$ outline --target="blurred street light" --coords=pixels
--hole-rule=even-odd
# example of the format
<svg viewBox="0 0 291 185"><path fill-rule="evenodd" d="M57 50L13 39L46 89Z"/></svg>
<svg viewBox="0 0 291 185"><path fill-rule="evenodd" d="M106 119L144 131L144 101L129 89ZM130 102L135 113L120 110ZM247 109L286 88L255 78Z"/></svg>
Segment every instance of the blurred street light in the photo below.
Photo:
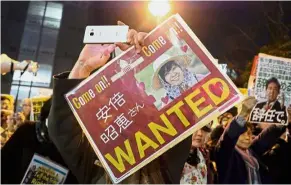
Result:
<svg viewBox="0 0 291 185"><path fill-rule="evenodd" d="M167 14L170 10L170 5L168 1L169 0L151 0L149 4L148 5L149 10L153 16L155 16L157 20L157 24L159 24L161 18Z"/></svg>

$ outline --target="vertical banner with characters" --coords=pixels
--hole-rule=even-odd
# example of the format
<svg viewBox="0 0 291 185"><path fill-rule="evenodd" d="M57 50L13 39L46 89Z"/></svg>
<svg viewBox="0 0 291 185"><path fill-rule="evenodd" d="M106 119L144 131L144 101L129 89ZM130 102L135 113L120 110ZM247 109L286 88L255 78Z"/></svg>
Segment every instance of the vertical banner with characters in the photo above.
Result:
<svg viewBox="0 0 291 185"><path fill-rule="evenodd" d="M291 103L291 59L278 57L273 56L264 54L259 54L258 59L258 64L256 76L255 91L255 96L259 102L254 108L252 112L251 111L250 121L254 123L267 123L284 124L284 125L288 123L288 118L287 109Z"/></svg>
<svg viewBox="0 0 291 185"><path fill-rule="evenodd" d="M32 121L39 121L40 113L41 113L41 109L46 101L51 97L49 96L45 96L43 97L35 97L31 98L31 104L32 106L31 110L30 119Z"/></svg>
<svg viewBox="0 0 291 185"><path fill-rule="evenodd" d="M36 154L35 154L32 159L25 174L21 183L22 184L63 184L68 174L68 169L65 168L43 157Z"/></svg>
<svg viewBox="0 0 291 185"><path fill-rule="evenodd" d="M258 61L258 56L255 56L253 60L251 71L248 83L248 96L255 96L255 88L256 76Z"/></svg>
<svg viewBox="0 0 291 185"><path fill-rule="evenodd" d="M229 78L218 68L215 60L204 46L179 15L174 15L156 28L146 37L140 54L136 53L133 46L82 82L74 89L66 95L69 105L102 164L114 183L118 183L153 160L200 128L209 123L214 117L224 112L242 99L242 95Z"/></svg>

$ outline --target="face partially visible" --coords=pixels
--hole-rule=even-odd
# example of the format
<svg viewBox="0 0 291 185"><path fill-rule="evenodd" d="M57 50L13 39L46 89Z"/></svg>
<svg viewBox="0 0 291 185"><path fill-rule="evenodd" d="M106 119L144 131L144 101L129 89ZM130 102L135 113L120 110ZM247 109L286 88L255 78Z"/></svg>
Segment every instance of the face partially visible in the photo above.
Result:
<svg viewBox="0 0 291 185"><path fill-rule="evenodd" d="M244 150L247 149L248 149L252 142L252 133L251 129L248 128L248 130L242 134L240 136L238 140L236 145L240 148Z"/></svg>
<svg viewBox="0 0 291 185"><path fill-rule="evenodd" d="M221 117L220 115L218 119L221 125L223 125L223 127L225 127L232 121L233 117L234 116L230 113L225 113L221 115Z"/></svg>
<svg viewBox="0 0 291 185"><path fill-rule="evenodd" d="M207 134L207 132L201 129L193 133L192 138L192 147L197 148L202 147L204 145Z"/></svg>
<svg viewBox="0 0 291 185"><path fill-rule="evenodd" d="M29 99L24 99L22 105L22 112L23 112L25 116L29 115L31 110L31 103Z"/></svg>
<svg viewBox="0 0 291 185"><path fill-rule="evenodd" d="M279 94L279 88L277 84L272 82L273 83L270 83L267 87L266 91L268 100L268 102L274 102L277 98Z"/></svg>
<svg viewBox="0 0 291 185"><path fill-rule="evenodd" d="M7 122L6 120L7 126L8 131L13 131L14 129L15 121L13 115L9 115L8 117L7 115Z"/></svg>
<svg viewBox="0 0 291 185"><path fill-rule="evenodd" d="M1 100L1 109L6 110L11 110L12 108L11 109L11 104L9 100L7 99L3 99L5 100Z"/></svg>
<svg viewBox="0 0 291 185"><path fill-rule="evenodd" d="M184 75L182 70L179 66L175 66L175 64L171 69L170 71L165 74L165 78L166 82L170 84L171 85L179 85L183 82L184 78Z"/></svg>

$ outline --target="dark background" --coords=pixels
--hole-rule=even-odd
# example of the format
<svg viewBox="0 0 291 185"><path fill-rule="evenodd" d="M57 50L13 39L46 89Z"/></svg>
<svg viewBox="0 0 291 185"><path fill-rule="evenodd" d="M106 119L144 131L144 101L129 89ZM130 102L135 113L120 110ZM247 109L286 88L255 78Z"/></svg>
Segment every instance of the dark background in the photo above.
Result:
<svg viewBox="0 0 291 185"><path fill-rule="evenodd" d="M236 81L237 85L244 86L246 81L243 76L250 66L250 62L257 53L261 51L267 53L276 54L278 45L286 43L290 44L291 6L291 2L186 2L179 1L175 2L171 2L171 11L167 16L178 12L214 57L219 59L219 63L227 63L229 67L235 70L238 74L242 74L241 78ZM86 25L107 25L116 24L117 20L121 20L131 27L140 31L151 31L156 25L156 20L149 12L147 7L148 3L143 1L131 2L120 1L98 2L88 1L80 2L76 1L72 2L62 2L58 1L62 4L62 14L55 50L51 62L53 75L71 69L75 62L83 46L83 36ZM18 59L25 25L27 18L28 7L30 2L1 2L1 53L5 53L12 58ZM9 73L1 78L1 93L10 93L12 77ZM290 52L281 53L281 50L278 55L290 57ZM52 88L52 81L47 87ZM37 61L42 64L41 60ZM36 60L35 57L30 58Z"/></svg>

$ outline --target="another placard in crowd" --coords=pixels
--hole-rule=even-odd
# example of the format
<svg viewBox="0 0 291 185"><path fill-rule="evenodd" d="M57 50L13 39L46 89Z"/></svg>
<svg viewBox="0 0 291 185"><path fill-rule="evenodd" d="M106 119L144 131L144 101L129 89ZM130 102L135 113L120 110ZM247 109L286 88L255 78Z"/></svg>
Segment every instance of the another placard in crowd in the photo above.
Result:
<svg viewBox="0 0 291 185"><path fill-rule="evenodd" d="M255 123L267 123L282 124L284 125L288 123L288 116L287 109L290 105L291 101L291 59L272 56L264 54L259 54L257 71L255 87L255 95L259 103L255 106L251 113L250 118L250 122Z"/></svg>
<svg viewBox="0 0 291 185"><path fill-rule="evenodd" d="M137 54L133 46L100 69L81 83L65 96L75 116L102 164L114 183L120 182L150 162L206 124L241 100L243 96L227 75L220 70L215 60L204 46L179 15L174 15L155 29L146 37L141 53Z"/></svg>
<svg viewBox="0 0 291 185"><path fill-rule="evenodd" d="M256 55L253 60L252 66L249 79L248 84L248 96L255 96L255 88L256 76L257 70L258 60L258 56Z"/></svg>
<svg viewBox="0 0 291 185"><path fill-rule="evenodd" d="M51 97L49 96L44 96L40 97L32 97L31 100L31 105L32 103L31 107L32 107L30 116L30 120L33 121L39 121L40 117L41 109L46 101Z"/></svg>
<svg viewBox="0 0 291 185"><path fill-rule="evenodd" d="M32 159L29 165L21 183L22 184L63 184L68 174L68 169L65 168L43 157L39 155L35 154Z"/></svg>

